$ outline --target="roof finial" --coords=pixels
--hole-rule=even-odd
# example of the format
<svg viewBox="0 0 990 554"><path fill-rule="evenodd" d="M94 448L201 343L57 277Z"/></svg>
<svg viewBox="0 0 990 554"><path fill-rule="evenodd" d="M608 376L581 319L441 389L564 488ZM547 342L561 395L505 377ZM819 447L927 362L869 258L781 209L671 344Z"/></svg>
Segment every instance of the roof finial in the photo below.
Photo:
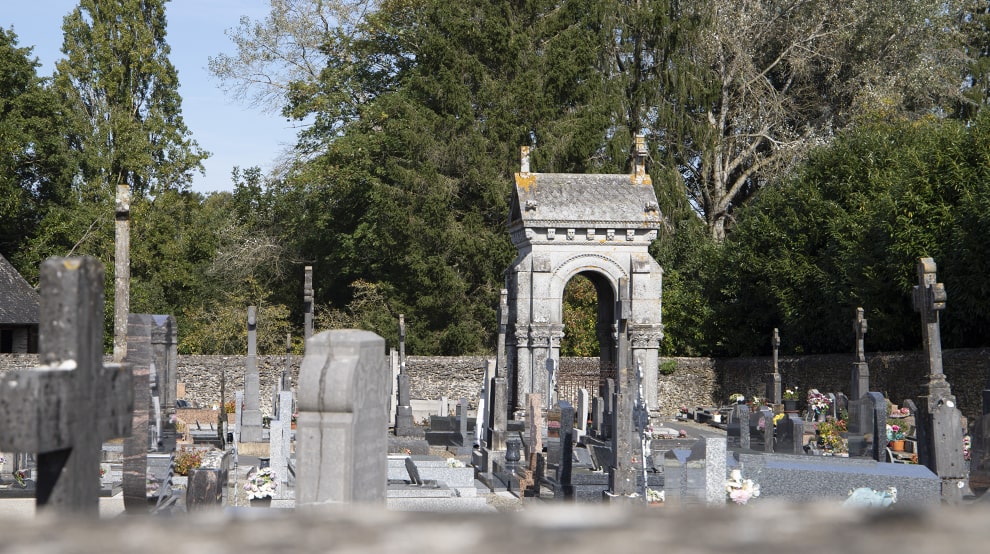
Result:
<svg viewBox="0 0 990 554"><path fill-rule="evenodd" d="M642 134L636 134L635 139L633 153L633 166L632 170L634 183L642 184L646 175L646 160L648 153L645 142L645 136Z"/></svg>

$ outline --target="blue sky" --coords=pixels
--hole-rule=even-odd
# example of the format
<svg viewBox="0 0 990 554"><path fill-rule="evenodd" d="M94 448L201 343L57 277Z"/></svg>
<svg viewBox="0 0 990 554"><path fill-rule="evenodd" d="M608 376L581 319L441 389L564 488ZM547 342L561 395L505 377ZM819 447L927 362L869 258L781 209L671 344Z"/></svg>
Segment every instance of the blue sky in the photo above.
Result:
<svg viewBox="0 0 990 554"><path fill-rule="evenodd" d="M208 57L222 53L234 53L233 45L224 32L237 26L242 14L260 20L268 14L269 0L172 0L165 5L168 19L167 41L171 48L171 61L178 71L184 121L200 147L213 154L204 163L205 175L195 173L192 188L200 192L231 190L230 173L234 165L243 168L258 166L267 172L280 153L293 145L296 133L294 123L226 97L207 70ZM78 5L78 0L36 0L22 1L4 0L0 15L0 25L5 29L13 28L21 47L33 46L33 55L43 64L38 71L41 76L51 76L56 60L62 58L62 19Z"/></svg>

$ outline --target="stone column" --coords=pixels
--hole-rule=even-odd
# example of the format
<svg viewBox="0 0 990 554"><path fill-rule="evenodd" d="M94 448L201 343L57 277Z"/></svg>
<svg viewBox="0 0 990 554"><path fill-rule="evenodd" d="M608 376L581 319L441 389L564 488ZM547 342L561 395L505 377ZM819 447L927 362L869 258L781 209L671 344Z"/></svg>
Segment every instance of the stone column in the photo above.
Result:
<svg viewBox="0 0 990 554"><path fill-rule="evenodd" d="M248 336L248 350L245 365L245 406L241 418L240 441L245 442L260 442L262 438L262 417L260 409L260 379L258 371L256 346L257 342L256 332L257 327L256 306L249 306L247 322Z"/></svg>
<svg viewBox="0 0 990 554"><path fill-rule="evenodd" d="M118 363L122 362L126 355L129 305L129 227L130 205L130 189L128 184L119 184L116 190L115 230L114 325L113 354L113 361Z"/></svg>
<svg viewBox="0 0 990 554"><path fill-rule="evenodd" d="M304 340L308 340L312 335L313 331L313 315L314 294L312 282L312 266L305 266L304 273Z"/></svg>
<svg viewBox="0 0 990 554"><path fill-rule="evenodd" d="M397 381L398 397L396 411L396 419L394 425L394 432L396 436L412 436L414 432L414 420L410 400L410 387L409 376L406 371L405 342L405 331L404 314L399 314L399 375Z"/></svg>

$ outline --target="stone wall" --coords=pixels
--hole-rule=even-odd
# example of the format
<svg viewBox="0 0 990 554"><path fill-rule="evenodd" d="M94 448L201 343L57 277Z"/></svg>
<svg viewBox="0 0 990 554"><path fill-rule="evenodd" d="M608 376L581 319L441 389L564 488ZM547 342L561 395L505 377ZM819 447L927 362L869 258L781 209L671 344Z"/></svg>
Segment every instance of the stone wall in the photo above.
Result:
<svg viewBox="0 0 990 554"><path fill-rule="evenodd" d="M726 403L729 394L739 392L749 396L764 395L766 374L771 371L771 357L726 359L696 358L666 358L660 361L674 360L678 368L671 374L658 376L658 397L651 406L665 414L674 414L680 405L693 406ZM415 399L468 398L472 406L476 404L487 357L432 357L408 356L406 366L411 378L411 397ZM205 408L219 403L222 368L226 372L228 399L232 399L235 391L243 388L243 356L178 356L178 381L185 384L185 398ZM848 391L853 357L850 353L812 356L781 356L778 363L783 386L800 389L817 388L823 391ZM893 402L902 405L904 398L917 398L927 378L924 353L920 352L874 353L867 355L871 378L871 390L885 391ZM990 374L990 348L945 350L942 354L945 373L964 415L972 421L981 413L981 395ZM286 364L285 356L258 356L262 412L270 415L272 394ZM1 354L0 373L10 369L31 367L36 364L37 356L30 354ZM302 357L295 356L290 361L292 380L296 382Z"/></svg>

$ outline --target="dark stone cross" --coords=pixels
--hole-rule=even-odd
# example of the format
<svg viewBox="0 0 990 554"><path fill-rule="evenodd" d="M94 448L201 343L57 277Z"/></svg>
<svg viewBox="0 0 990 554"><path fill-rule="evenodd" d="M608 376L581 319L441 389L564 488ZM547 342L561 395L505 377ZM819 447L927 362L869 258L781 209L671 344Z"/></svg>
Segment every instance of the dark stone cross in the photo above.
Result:
<svg viewBox="0 0 990 554"><path fill-rule="evenodd" d="M913 308L921 314L924 348L928 357L931 383L945 382L942 364L939 321L939 312L945 309L947 297L943 283L936 282L936 264L932 258L922 258L918 264L918 285L913 288Z"/></svg>
<svg viewBox="0 0 990 554"><path fill-rule="evenodd" d="M782 394L781 377L778 367L778 354L780 343L780 339L778 329L774 328L771 341L772 347L772 373L767 375L767 389L766 393L769 404L780 405L782 401Z"/></svg>
<svg viewBox="0 0 990 554"><path fill-rule="evenodd" d="M853 328L856 335L856 360L853 365L850 394L851 398L858 400L869 391L869 369L865 357L864 338L868 328L867 321L864 317L864 308L858 307L856 311L856 317L853 323Z"/></svg>
<svg viewBox="0 0 990 554"><path fill-rule="evenodd" d="M961 414L956 406L956 400L943 373L938 312L945 308L947 297L943 284L936 282L936 264L932 258L921 258L918 264L918 284L913 291L913 302L915 310L920 312L922 321L924 345L930 369L929 380L925 388L928 394L920 396L916 416L919 462L938 474L942 482L942 500L951 504L959 504L962 499L962 490L966 473L962 451L962 431Z"/></svg>
<svg viewBox="0 0 990 554"><path fill-rule="evenodd" d="M103 363L104 267L96 258L50 258L41 264L41 307L39 333L39 368L6 373L0 381L0 450L37 453L38 469L36 504L39 509L52 509L58 512L98 516L99 474L102 441L130 434L133 403L132 376L127 366Z"/></svg>

